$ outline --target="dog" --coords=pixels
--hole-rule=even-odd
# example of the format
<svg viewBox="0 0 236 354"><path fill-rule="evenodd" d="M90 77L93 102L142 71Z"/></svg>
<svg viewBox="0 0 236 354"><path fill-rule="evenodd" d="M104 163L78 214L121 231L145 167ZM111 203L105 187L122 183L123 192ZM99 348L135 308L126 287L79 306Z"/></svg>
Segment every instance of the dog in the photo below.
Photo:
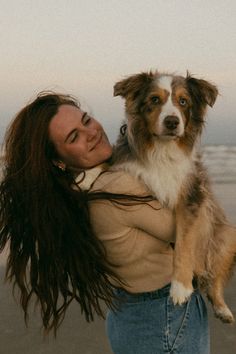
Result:
<svg viewBox="0 0 236 354"><path fill-rule="evenodd" d="M234 321L234 317L224 300L223 290L226 282L231 276L236 254L236 228L229 224L223 211L213 195L209 178L198 151L199 142L204 125L207 106L213 107L219 91L216 86L205 80L195 78L188 73L185 77L173 74L168 74L150 71L132 75L114 84L114 96L120 96L125 99L126 123L121 131L114 149L113 162L113 170L121 169L126 171L137 178L142 179L153 195L163 206L172 209L176 216L176 238L174 254L174 268L170 294L174 304L181 304L187 301L193 291L193 279L196 278L201 289L205 291L212 304L216 316L224 322L230 323Z"/></svg>

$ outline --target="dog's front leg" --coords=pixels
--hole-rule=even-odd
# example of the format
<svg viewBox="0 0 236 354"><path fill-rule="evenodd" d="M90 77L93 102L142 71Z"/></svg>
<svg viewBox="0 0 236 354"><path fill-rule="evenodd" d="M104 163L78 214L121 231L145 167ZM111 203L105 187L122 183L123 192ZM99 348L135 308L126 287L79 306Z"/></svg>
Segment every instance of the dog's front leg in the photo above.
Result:
<svg viewBox="0 0 236 354"><path fill-rule="evenodd" d="M173 277L172 278L170 293L174 304L181 304L187 301L191 295L193 291L192 281L193 279L194 261L194 248L196 236L195 224L193 215L180 206L176 210L176 218L177 222L176 239L174 257Z"/></svg>

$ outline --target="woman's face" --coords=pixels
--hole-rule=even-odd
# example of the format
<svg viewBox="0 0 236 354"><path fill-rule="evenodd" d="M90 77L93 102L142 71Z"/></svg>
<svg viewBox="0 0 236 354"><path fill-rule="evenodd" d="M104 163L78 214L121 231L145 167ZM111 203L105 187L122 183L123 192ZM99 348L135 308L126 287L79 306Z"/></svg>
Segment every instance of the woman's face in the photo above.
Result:
<svg viewBox="0 0 236 354"><path fill-rule="evenodd" d="M49 125L49 136L55 147L60 157L60 161L69 169L74 170L87 169L95 166L107 160L112 155L112 148L104 131L102 126L93 118L78 108L73 106L64 104L60 106L57 114L52 119Z"/></svg>

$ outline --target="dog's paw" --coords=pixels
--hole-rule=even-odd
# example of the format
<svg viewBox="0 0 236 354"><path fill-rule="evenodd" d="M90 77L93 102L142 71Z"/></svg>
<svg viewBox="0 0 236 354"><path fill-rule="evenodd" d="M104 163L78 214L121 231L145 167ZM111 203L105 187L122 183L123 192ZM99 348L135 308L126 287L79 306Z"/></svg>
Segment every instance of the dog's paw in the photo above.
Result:
<svg viewBox="0 0 236 354"><path fill-rule="evenodd" d="M180 305L184 303L188 300L191 295L193 291L193 288L186 288L181 282L174 280L171 282L170 295L175 306L176 304Z"/></svg>
<svg viewBox="0 0 236 354"><path fill-rule="evenodd" d="M233 315L227 306L223 306L225 307L214 307L215 316L221 320L222 322L227 323L233 323L235 320Z"/></svg>

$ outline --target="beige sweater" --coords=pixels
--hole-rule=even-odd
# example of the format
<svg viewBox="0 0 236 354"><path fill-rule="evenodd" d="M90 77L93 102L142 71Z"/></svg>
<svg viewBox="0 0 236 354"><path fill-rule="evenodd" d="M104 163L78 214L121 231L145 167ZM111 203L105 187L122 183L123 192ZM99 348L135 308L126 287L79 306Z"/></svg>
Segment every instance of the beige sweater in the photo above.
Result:
<svg viewBox="0 0 236 354"><path fill-rule="evenodd" d="M157 201L153 201L149 203L150 205L144 204L132 206L118 206L108 200L90 201L90 209L92 221L96 235L103 243L107 252L108 259L119 267L114 267L114 271L129 285L125 289L130 292L140 292L151 291L162 287L169 283L171 279L172 272L173 250L169 242L174 242L175 228L174 219L171 212L167 209L163 209ZM91 190L93 191L97 190L115 193L119 193L141 195L146 195L150 194L143 183L138 181L133 177L122 171L116 172L105 172L96 179Z"/></svg>

